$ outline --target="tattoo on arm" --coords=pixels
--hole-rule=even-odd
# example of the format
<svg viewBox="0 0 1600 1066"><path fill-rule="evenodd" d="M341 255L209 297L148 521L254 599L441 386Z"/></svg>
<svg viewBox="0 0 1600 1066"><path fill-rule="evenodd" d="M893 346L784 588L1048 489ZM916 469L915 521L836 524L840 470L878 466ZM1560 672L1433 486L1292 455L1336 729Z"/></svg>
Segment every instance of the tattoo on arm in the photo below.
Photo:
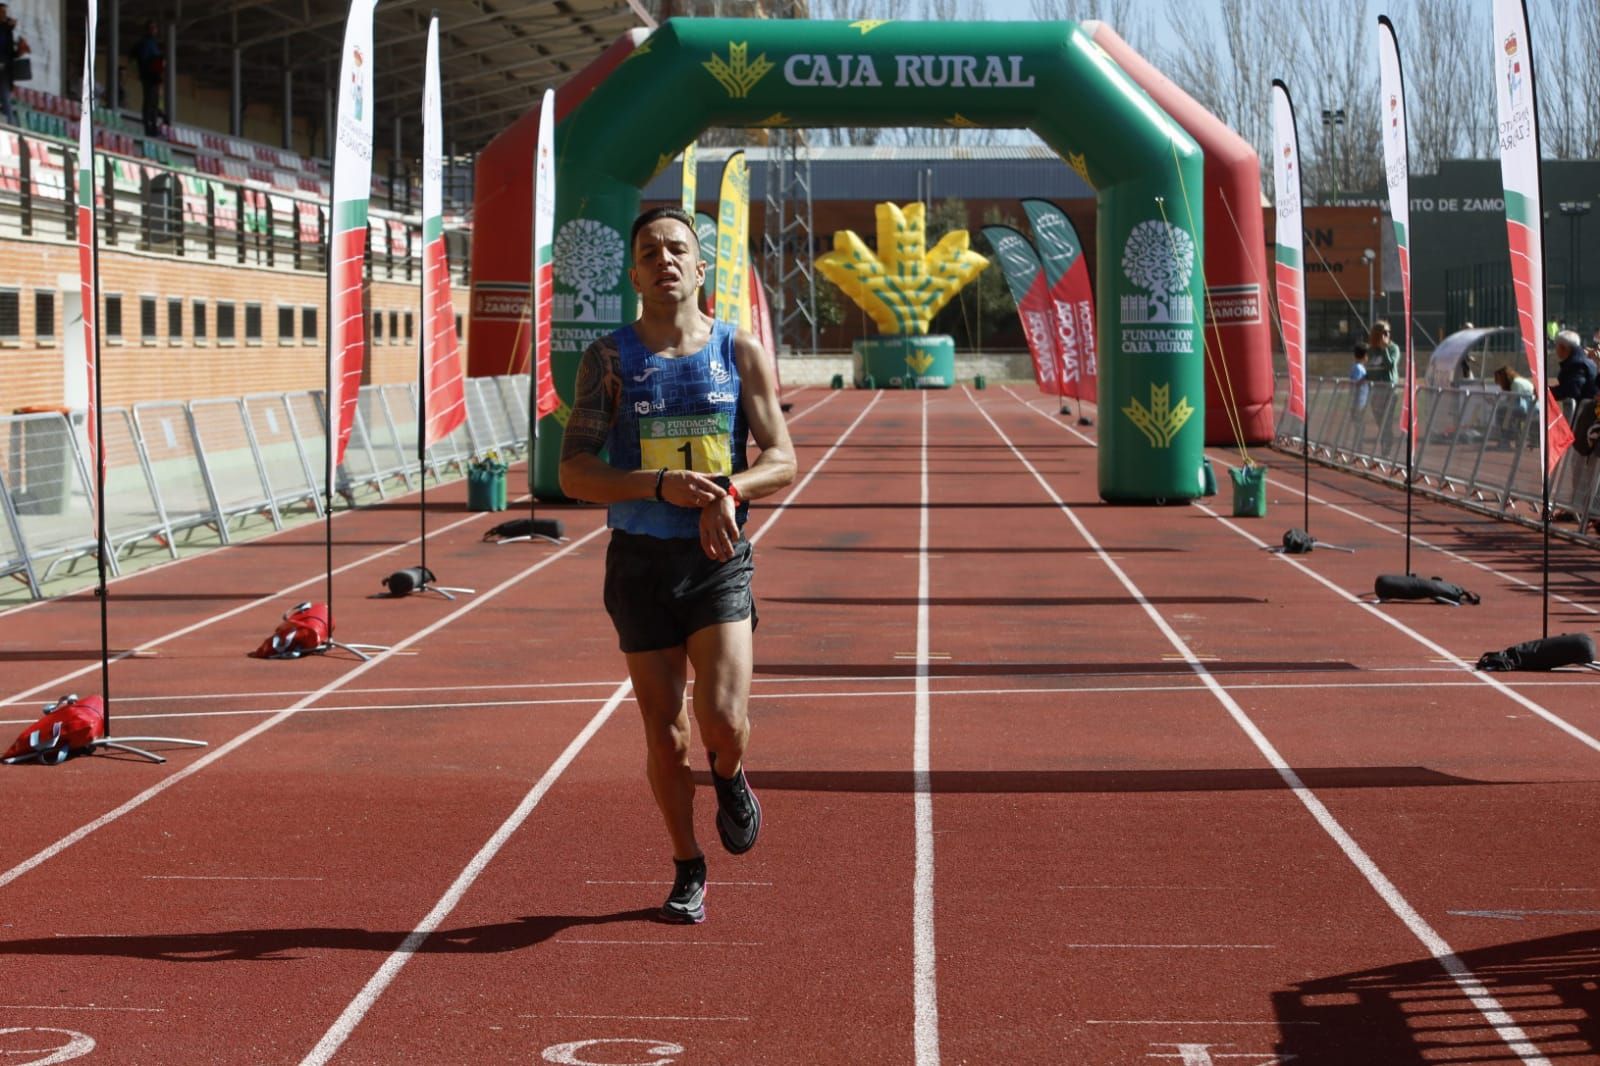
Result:
<svg viewBox="0 0 1600 1066"><path fill-rule="evenodd" d="M596 339L584 353L577 371L574 402L563 435L562 460L579 454L598 454L603 448L614 418L621 391L619 351L615 340L609 336Z"/></svg>

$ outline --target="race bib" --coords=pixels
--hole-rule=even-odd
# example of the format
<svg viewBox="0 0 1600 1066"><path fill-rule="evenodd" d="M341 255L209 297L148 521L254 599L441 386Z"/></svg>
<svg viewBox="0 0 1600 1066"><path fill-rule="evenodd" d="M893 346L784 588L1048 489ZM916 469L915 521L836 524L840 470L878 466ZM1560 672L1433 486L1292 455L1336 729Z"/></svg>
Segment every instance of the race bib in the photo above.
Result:
<svg viewBox="0 0 1600 1066"><path fill-rule="evenodd" d="M639 420L641 469L688 469L711 475L732 475L730 414L717 412L699 415L643 417Z"/></svg>

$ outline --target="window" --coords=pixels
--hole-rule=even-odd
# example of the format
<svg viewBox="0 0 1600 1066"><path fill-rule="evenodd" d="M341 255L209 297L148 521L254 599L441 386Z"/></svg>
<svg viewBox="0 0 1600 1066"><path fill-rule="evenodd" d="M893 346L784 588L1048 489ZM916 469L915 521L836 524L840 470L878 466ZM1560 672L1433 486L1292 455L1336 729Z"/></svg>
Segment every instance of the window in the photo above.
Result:
<svg viewBox="0 0 1600 1066"><path fill-rule="evenodd" d="M157 299L153 296L141 296L140 301L140 336L142 344L153 345L157 342L157 328L158 320Z"/></svg>
<svg viewBox="0 0 1600 1066"><path fill-rule="evenodd" d="M372 318L372 338L375 344L383 339L383 312L379 311L374 311Z"/></svg>
<svg viewBox="0 0 1600 1066"><path fill-rule="evenodd" d="M197 345L208 343L208 310L206 301L202 299L195 299L192 304L192 331L194 340Z"/></svg>
<svg viewBox="0 0 1600 1066"><path fill-rule="evenodd" d="M294 307L280 305L277 309L278 322L277 326L279 345L292 344L295 339L296 312Z"/></svg>
<svg viewBox="0 0 1600 1066"><path fill-rule="evenodd" d="M122 327L122 296L118 294L107 294L104 298L104 307L102 328L105 337L116 342L120 342L123 336Z"/></svg>
<svg viewBox="0 0 1600 1066"><path fill-rule="evenodd" d="M318 336L318 309L314 304L301 307L301 335L303 342L310 344L316 343Z"/></svg>
<svg viewBox="0 0 1600 1066"><path fill-rule="evenodd" d="M35 336L39 341L54 340L56 336L55 311L55 292L48 290L35 290Z"/></svg>
<svg viewBox="0 0 1600 1066"><path fill-rule="evenodd" d="M11 288L0 289L0 341L20 341L20 290Z"/></svg>
<svg viewBox="0 0 1600 1066"><path fill-rule="evenodd" d="M218 344L233 344L236 340L236 329L235 325L236 307L234 301L223 301L219 300L216 305L216 329Z"/></svg>
<svg viewBox="0 0 1600 1066"><path fill-rule="evenodd" d="M183 313L184 301L180 298L168 298L167 303L167 332L169 344L180 344L183 339Z"/></svg>
<svg viewBox="0 0 1600 1066"><path fill-rule="evenodd" d="M392 309L389 313L388 331L389 330L390 344L396 344L400 342L399 312Z"/></svg>
<svg viewBox="0 0 1600 1066"><path fill-rule="evenodd" d="M404 337L407 342L411 342L414 338L414 313L408 310L404 315Z"/></svg>
<svg viewBox="0 0 1600 1066"><path fill-rule="evenodd" d="M247 302L245 306L245 338L248 343L257 345L261 344L263 337L263 312L261 303Z"/></svg>

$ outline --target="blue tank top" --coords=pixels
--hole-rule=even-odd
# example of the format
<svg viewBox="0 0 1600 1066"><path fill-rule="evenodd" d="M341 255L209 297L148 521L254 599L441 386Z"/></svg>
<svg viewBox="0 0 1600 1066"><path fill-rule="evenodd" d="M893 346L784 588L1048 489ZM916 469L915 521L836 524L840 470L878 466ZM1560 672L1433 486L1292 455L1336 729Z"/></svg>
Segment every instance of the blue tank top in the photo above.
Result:
<svg viewBox="0 0 1600 1066"><path fill-rule="evenodd" d="M729 475L747 468L748 427L739 402L741 383L735 356L733 325L718 320L704 349L689 355L663 357L646 348L631 325L614 332L619 350L621 392L617 412L606 443L609 464L621 470L693 469L710 475ZM661 538L699 538L700 511L650 499L616 502L608 506L608 527ZM741 528L747 515L747 506L740 506L737 517Z"/></svg>

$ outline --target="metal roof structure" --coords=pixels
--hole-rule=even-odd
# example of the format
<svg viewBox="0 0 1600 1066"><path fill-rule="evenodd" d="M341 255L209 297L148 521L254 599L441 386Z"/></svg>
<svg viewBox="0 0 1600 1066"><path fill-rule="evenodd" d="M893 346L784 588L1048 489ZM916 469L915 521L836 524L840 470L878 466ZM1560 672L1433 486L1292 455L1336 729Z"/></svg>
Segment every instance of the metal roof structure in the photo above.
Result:
<svg viewBox="0 0 1600 1066"><path fill-rule="evenodd" d="M441 21L441 78L447 145L463 155L475 151L525 111L535 108L544 89L557 86L588 63L629 28L651 24L650 10L639 0L382 0L375 8L374 44L377 79L376 135L381 146L398 137L411 154L420 150L420 105L428 21L436 10ZM244 102L263 101L276 109L284 98L284 72L289 71L294 112L320 128L326 111L325 94L336 80L348 3L341 0L112 0L100 11L100 51L111 49L111 22L119 25L115 50L128 68L127 56L148 20L157 20L165 47L169 24L176 29L176 49L168 62L200 84L226 90L233 84L234 49L239 51L240 86ZM83 14L78 10L68 27L69 55L82 53ZM123 94L137 93L137 81L124 69Z"/></svg>

